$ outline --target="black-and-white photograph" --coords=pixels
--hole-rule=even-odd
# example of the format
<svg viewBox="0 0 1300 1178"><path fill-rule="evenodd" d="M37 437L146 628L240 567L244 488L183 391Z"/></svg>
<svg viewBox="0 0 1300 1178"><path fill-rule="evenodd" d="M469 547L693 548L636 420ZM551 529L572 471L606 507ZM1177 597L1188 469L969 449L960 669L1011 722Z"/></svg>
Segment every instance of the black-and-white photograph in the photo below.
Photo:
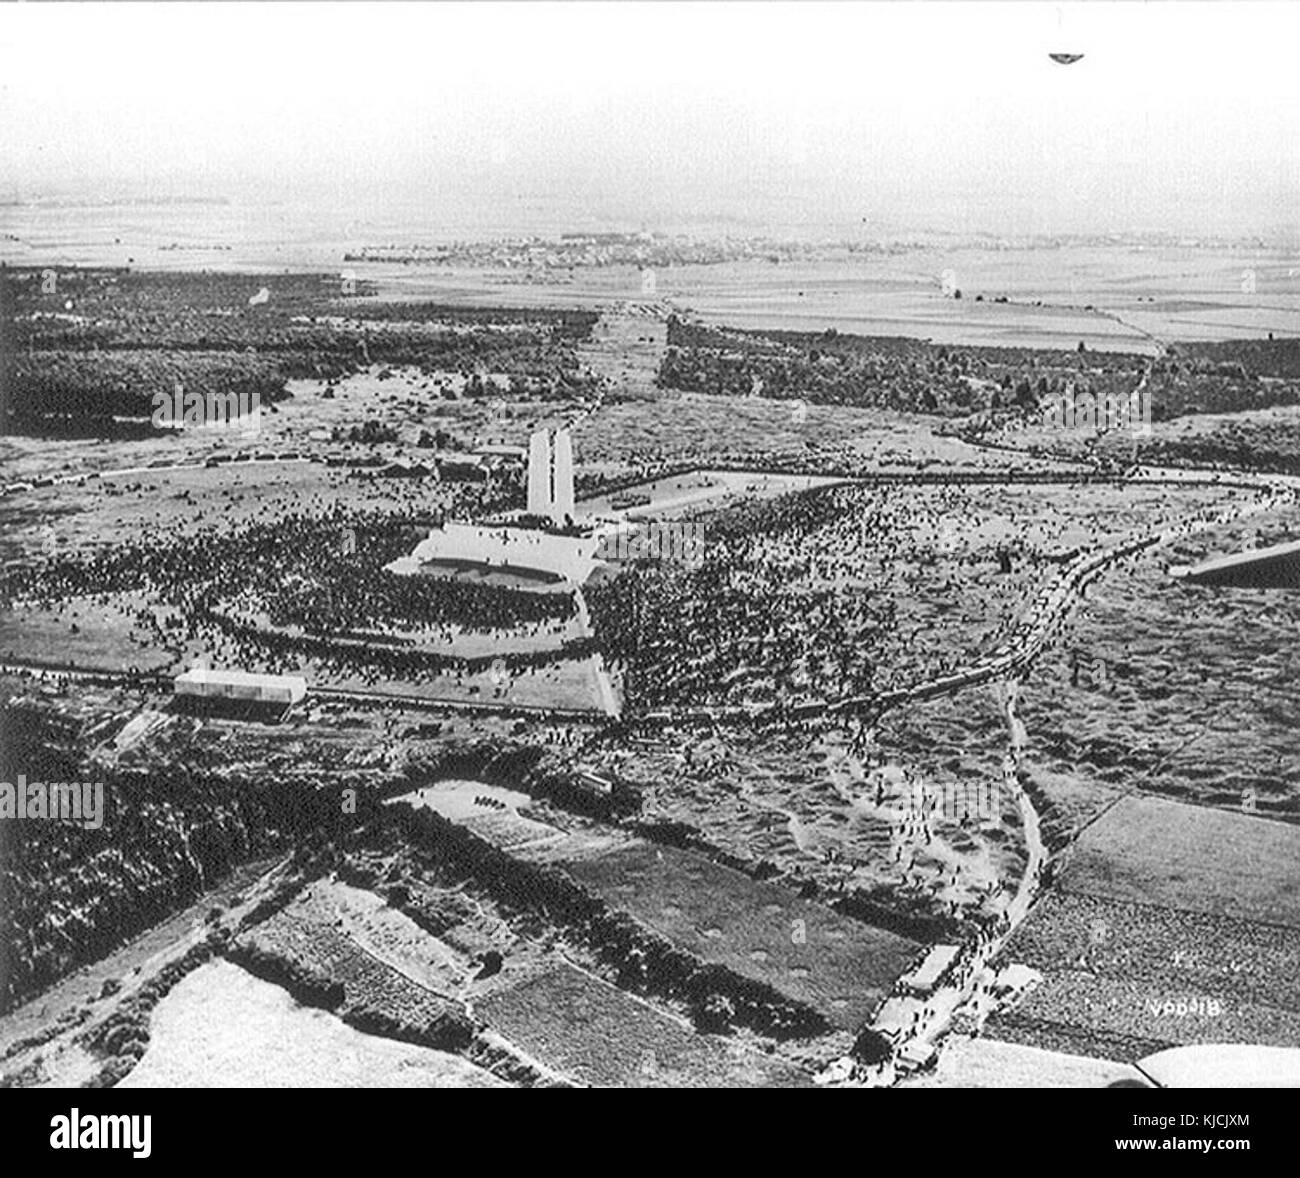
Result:
<svg viewBox="0 0 1300 1178"><path fill-rule="evenodd" d="M327 3L4 4L0 17L0 1087L67 1090L41 1142L149 1157L162 1120L98 1115L152 1107L137 1090L396 1088L1252 1089L1300 1086L1300 7L1268 3ZM1248 1104L1203 1095L1166 1115L1135 1115L1106 1150L1249 1151Z"/></svg>

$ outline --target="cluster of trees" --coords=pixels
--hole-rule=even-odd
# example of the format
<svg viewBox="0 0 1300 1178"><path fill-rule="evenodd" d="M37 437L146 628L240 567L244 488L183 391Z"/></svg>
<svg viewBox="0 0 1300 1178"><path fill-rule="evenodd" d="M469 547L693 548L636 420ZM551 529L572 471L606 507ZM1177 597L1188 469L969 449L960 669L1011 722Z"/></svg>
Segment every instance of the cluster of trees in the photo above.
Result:
<svg viewBox="0 0 1300 1178"><path fill-rule="evenodd" d="M399 436L398 431L392 426L372 418L359 425L354 425L348 428L336 427L333 432L333 440L369 445L397 442Z"/></svg>
<svg viewBox="0 0 1300 1178"><path fill-rule="evenodd" d="M715 1034L743 1027L780 1040L817 1036L831 1029L823 1016L802 1002L786 996L767 983L738 975L721 964L707 963L624 912L613 909L603 899L558 865L526 862L512 856L430 810L395 806L386 818L410 845L432 853L443 866L472 877L503 908L529 914L543 913L547 921L594 950L603 964L616 973L619 986L633 992L670 998L685 1005L698 1028Z"/></svg>
<svg viewBox="0 0 1300 1178"><path fill-rule="evenodd" d="M251 403L270 404L285 397L285 371L274 358L215 351L134 350L123 352L43 352L16 356L10 409L19 423L43 423L53 428L58 418L70 418L69 426L89 420L105 425L113 416L149 418L157 402L152 398L160 392L171 401L178 384L187 392L233 393Z"/></svg>
<svg viewBox="0 0 1300 1178"><path fill-rule="evenodd" d="M509 326L514 329L521 325L544 326L560 337L578 341L588 339L592 329L599 318L599 312L567 309L531 308L495 308L469 307L427 302L367 303L348 307L347 312L350 318L399 322L433 323L464 328Z"/></svg>
<svg viewBox="0 0 1300 1178"><path fill-rule="evenodd" d="M1189 374L1184 372L1155 375L1149 382L1153 420L1164 421L1195 414L1225 414L1288 405L1300 404L1300 379L1265 381L1253 376L1227 376L1219 373Z"/></svg>
<svg viewBox="0 0 1300 1178"><path fill-rule="evenodd" d="M0 710L4 733L4 781L16 782L19 768L30 781L83 781L92 775L104 784L104 822L97 830L55 821L0 821L0 1014L52 984L82 963L99 959L131 937L154 925L222 879L233 866L289 845L317 830L332 830L339 820L338 791L286 790L261 767L253 777L213 764L173 764L164 769L114 771L81 765L79 753L59 737L43 704L19 699Z"/></svg>
<svg viewBox="0 0 1300 1178"><path fill-rule="evenodd" d="M818 403L876 407L953 416L1002 408L1035 409L1039 398L1073 384L1101 395L1110 384L1130 388L1145 367L1142 357L1112 354L1102 358L1067 352L1009 348L952 347L899 337L858 337L831 330L818 334L773 331L759 332L706 327L673 319L669 324L667 352L657 375L660 386L701 393L800 399Z"/></svg>
<svg viewBox="0 0 1300 1178"><path fill-rule="evenodd" d="M1165 356L1153 364L1149 383L1154 420L1168 420L1190 414L1224 414L1300 403L1300 339L1273 340L1269 339L1177 344L1170 347Z"/></svg>
<svg viewBox="0 0 1300 1178"><path fill-rule="evenodd" d="M1140 455L1142 461L1160 465L1211 467L1300 475L1300 422L1272 421L1264 420L1256 422L1233 422L1225 428L1192 435L1150 439L1143 444Z"/></svg>
<svg viewBox="0 0 1300 1178"><path fill-rule="evenodd" d="M479 308L358 301L337 277L315 275L266 276L23 269L0 274L13 314L10 348L17 359L10 379L8 428L13 431L67 433L69 418L111 434L111 417L148 418L154 393L171 394L178 381L193 393L255 393L268 404L284 397L288 380L303 378L336 380L372 364L412 366L428 374L461 371L471 382L483 370L509 374L515 392L564 397L594 389L598 381L581 366L573 346L588 336L597 316L591 312Z"/></svg>
<svg viewBox="0 0 1300 1178"><path fill-rule="evenodd" d="M1274 339L1258 339L1184 343L1170 346L1165 360L1157 364L1156 370L1168 369L1176 373L1231 375L1282 378L1300 378L1300 338Z"/></svg>
<svg viewBox="0 0 1300 1178"><path fill-rule="evenodd" d="M1121 398L1136 388L1147 370L1153 422L1196 413L1216 414L1300 403L1300 339L1175 344L1159 359L1129 353L938 345L915 339L843 335L832 329L819 334L710 327L673 318L669 321L668 348L657 378L662 387L701 393L800 399L818 403L877 407L963 417L979 413L1037 413L1051 398L1069 395Z"/></svg>

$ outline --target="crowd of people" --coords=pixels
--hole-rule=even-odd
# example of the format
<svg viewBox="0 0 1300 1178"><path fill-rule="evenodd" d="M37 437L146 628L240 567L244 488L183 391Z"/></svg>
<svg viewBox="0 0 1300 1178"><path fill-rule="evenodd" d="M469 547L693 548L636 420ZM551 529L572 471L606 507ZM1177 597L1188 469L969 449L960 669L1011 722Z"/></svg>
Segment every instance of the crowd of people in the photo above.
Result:
<svg viewBox="0 0 1300 1178"><path fill-rule="evenodd" d="M1189 511L1188 490L1090 485L1085 496L1069 483L1040 490L1026 486L978 487L955 481L924 486L838 485L732 505L700 517L705 544L698 568L665 561L635 563L587 591L594 625L608 663L621 671L631 712L823 703L871 696L959 673L997 649L1018 642L1017 621L1072 558L1169 524Z"/></svg>
<svg viewBox="0 0 1300 1178"><path fill-rule="evenodd" d="M572 595L388 571L385 566L409 552L423 532L409 517L382 513L310 515L289 511L271 520L254 520L225 528L215 523L179 537L82 553L56 553L42 560L8 568L0 578L0 599L51 611L74 632L94 609L124 608L132 643L207 657L212 664L296 673L308 657L347 674L406 678L440 671L485 672L498 654L489 647L470 655L455 653L457 641L467 636L508 634L516 645L505 661L508 674L574 654L583 644L570 630L575 608Z"/></svg>
<svg viewBox="0 0 1300 1178"><path fill-rule="evenodd" d="M689 568L663 562L635 566L587 591L594 625L607 659L623 669L626 697L633 710L860 698L889 685L890 676L907 667L909 646L932 672L958 666L970 642L926 643L929 630L988 629L989 613L963 597L961 562L975 563L986 580L997 581L1006 563L992 545L979 546L961 521L970 504L965 488L937 489L921 497L901 489L830 487L732 507L704 520L704 562ZM1036 562L1046 558L1026 543L1016 557Z"/></svg>

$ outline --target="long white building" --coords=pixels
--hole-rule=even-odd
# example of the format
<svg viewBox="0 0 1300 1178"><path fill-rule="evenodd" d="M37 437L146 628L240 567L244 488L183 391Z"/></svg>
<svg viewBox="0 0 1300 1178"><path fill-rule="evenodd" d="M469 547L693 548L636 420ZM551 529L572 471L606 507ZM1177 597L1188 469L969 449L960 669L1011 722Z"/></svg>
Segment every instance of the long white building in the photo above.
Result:
<svg viewBox="0 0 1300 1178"><path fill-rule="evenodd" d="M305 697L307 686L304 677L275 675L195 667L174 678L174 691L176 695L209 698L241 700L287 705L298 702Z"/></svg>

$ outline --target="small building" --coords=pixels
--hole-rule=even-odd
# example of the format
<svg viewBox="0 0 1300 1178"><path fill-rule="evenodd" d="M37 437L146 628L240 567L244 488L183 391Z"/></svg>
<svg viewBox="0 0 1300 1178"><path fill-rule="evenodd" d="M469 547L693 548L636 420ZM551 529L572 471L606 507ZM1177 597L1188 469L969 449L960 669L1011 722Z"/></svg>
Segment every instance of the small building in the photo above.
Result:
<svg viewBox="0 0 1300 1178"><path fill-rule="evenodd" d="M306 680L302 677L252 673L234 670L218 670L196 667L176 676L174 680L174 693L179 696L219 700L233 700L287 707L302 700L306 693Z"/></svg>
<svg viewBox="0 0 1300 1178"><path fill-rule="evenodd" d="M375 477L386 478L425 478L437 474L437 469L418 462L411 462L393 461L374 471Z"/></svg>
<svg viewBox="0 0 1300 1178"><path fill-rule="evenodd" d="M440 478L450 481L486 482L490 476L492 470L482 456L474 454L450 453L439 453L436 457L436 465Z"/></svg>
<svg viewBox="0 0 1300 1178"><path fill-rule="evenodd" d="M590 790L596 795L606 799L612 796L614 789L613 781L606 776L583 770L579 770L577 776L583 786Z"/></svg>
<svg viewBox="0 0 1300 1178"><path fill-rule="evenodd" d="M959 956L960 947L955 945L937 945L932 947L918 966L898 979L897 986L900 993L916 998L925 999L929 997L947 974Z"/></svg>
<svg viewBox="0 0 1300 1178"><path fill-rule="evenodd" d="M484 444L476 447L475 453L485 457L494 457L516 465L523 466L527 458L528 452L524 447L500 444Z"/></svg>
<svg viewBox="0 0 1300 1178"><path fill-rule="evenodd" d="M914 1073L934 1067L938 1061L938 1049L933 1043L927 1040L914 1039L905 1043L898 1051L896 1065L899 1071L906 1073Z"/></svg>

